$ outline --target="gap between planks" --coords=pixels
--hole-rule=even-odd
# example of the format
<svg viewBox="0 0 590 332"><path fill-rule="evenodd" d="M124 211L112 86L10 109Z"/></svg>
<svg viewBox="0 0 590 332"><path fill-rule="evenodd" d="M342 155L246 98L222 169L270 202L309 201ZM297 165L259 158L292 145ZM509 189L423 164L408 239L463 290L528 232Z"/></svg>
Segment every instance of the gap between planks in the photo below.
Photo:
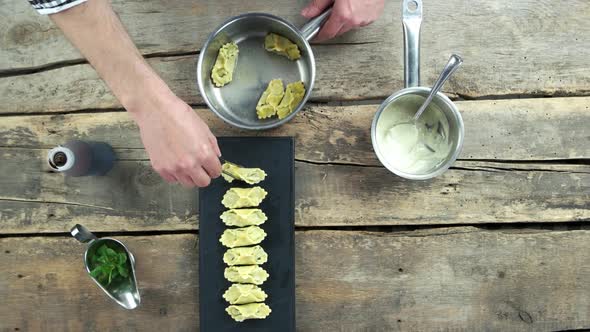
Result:
<svg viewBox="0 0 590 332"><path fill-rule="evenodd" d="M477 101L496 100L517 99L540 98L565 97L579 97L590 96L590 89L582 89L573 92L564 90L546 91L537 91L525 94L492 94L473 96L461 93L446 93L452 101ZM6 78L30 75L62 68L88 64L85 58L59 61L34 67L0 70L0 78ZM390 96L384 95L376 97L353 99L344 101L334 100L323 98L311 97L310 100L316 103L340 106L366 105L368 103L380 102ZM144 58L149 59L154 58L171 59L189 56L199 55L200 50L192 51L162 51L143 54ZM376 42L353 42L349 43L340 43L314 44L314 46L322 46L361 45L378 43ZM52 114L86 113L93 113L104 112L99 109L76 110L63 112L56 112ZM0 114L0 116L13 115L28 115L47 114L42 112L36 113L21 113L16 112ZM190 106L194 107L207 106L204 103L191 103ZM106 109L110 112L114 109ZM390 92L394 93L395 89Z"/></svg>
<svg viewBox="0 0 590 332"><path fill-rule="evenodd" d="M521 165L544 165L548 166L565 165L590 165L590 159L586 158L562 159L526 160L494 159L466 159L458 158L456 162L467 162L484 163L504 165L504 164ZM497 171L538 171L555 172L579 174L588 174L588 172L582 172L570 170L537 169L523 168L506 167L487 165L480 167L471 167L453 165L449 169L472 171L486 171L490 172ZM314 160L295 158L296 162L304 163L313 165L324 166L344 166L353 167L380 168L384 166L378 165L342 162L326 162ZM20 149L37 150L47 150L53 148L53 146L43 146L39 147L23 146L4 146L0 145L0 149L12 149L16 150ZM116 161L139 162L149 162L149 158L120 158ZM132 148L112 147L116 150L118 149L135 150L143 150L143 148ZM47 170L48 173L54 173L50 170Z"/></svg>
<svg viewBox="0 0 590 332"><path fill-rule="evenodd" d="M33 67L0 70L0 78L20 76L34 74L47 71L89 63L86 59L73 59L71 60L64 60ZM144 58L170 58L197 55L201 52L199 51L162 51L144 54L143 55Z"/></svg>
<svg viewBox="0 0 590 332"><path fill-rule="evenodd" d="M561 232L585 230L590 230L590 224L582 221L563 223L564 222L555 223L529 223L525 222L506 224L480 224L410 225L380 226L323 226L319 227L301 226L295 226L295 232L307 232L324 231L369 233L373 235L401 236L406 237L422 237L441 236L466 233L479 232L496 232L517 234L530 233L555 232ZM91 231L99 237L132 236L151 236L168 235L199 234L199 229L192 230L162 230L140 231ZM48 233L22 233L0 234L0 238L29 238L42 237L69 238L72 236L67 232L50 232Z"/></svg>

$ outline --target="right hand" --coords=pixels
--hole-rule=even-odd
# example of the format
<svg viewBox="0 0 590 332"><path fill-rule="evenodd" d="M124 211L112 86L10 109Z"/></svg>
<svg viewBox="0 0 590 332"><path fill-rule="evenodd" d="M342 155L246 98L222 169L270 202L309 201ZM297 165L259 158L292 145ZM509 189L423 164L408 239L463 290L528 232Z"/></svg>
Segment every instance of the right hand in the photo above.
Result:
<svg viewBox="0 0 590 332"><path fill-rule="evenodd" d="M333 4L333 9L331 14L314 39L317 42L333 38L343 34L349 30L368 25L377 20L384 8L385 0L312 0L302 11L302 15L309 19L317 16L323 12L327 7Z"/></svg>
<svg viewBox="0 0 590 332"><path fill-rule="evenodd" d="M221 154L215 137L205 123L194 111L190 106L175 96L162 102L144 104L141 110L132 113L139 127L142 141L150 159L152 167L160 174L162 178L171 183L178 182L186 187L204 187L210 184L211 179L219 177L221 173L221 166L219 158Z"/></svg>

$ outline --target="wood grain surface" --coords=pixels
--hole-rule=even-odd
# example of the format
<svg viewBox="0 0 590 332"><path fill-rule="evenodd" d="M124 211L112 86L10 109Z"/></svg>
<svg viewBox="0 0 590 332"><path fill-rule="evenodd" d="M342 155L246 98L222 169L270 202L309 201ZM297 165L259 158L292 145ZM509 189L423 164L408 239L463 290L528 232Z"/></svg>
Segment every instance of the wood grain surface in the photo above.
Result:
<svg viewBox="0 0 590 332"><path fill-rule="evenodd" d="M566 98L543 98L456 102L465 123L465 137L463 151L459 158L465 160L500 160L523 161L581 159L590 158L590 130L586 127L590 120L590 97L570 97ZM380 165L373 151L370 136L371 123L379 104L349 106L315 105L310 104L290 122L276 129L265 131L247 131L234 128L224 123L207 109L197 107L196 112L205 120L217 136L246 136L259 135L296 137L296 159L325 163L340 163L366 165ZM0 147L50 148L63 143L65 139L77 138L107 142L119 149L123 159L146 159L137 128L129 116L123 112L93 113L2 117L0 123Z"/></svg>
<svg viewBox="0 0 590 332"><path fill-rule="evenodd" d="M312 227L341 226L459 224L533 222L565 222L590 220L590 165L554 165L460 162L445 174L430 181L408 181L393 175L383 168L340 165L319 165L303 162L296 162L296 225ZM198 229L198 191L164 183L145 161L121 161L106 177L65 177L61 174L48 172L43 162L44 151L21 149L0 149L0 156L9 162L0 164L0 173L9 175L0 177L0 218L3 233L26 233L65 232L76 223L83 223L99 231Z"/></svg>
<svg viewBox="0 0 590 332"><path fill-rule="evenodd" d="M408 181L393 175L380 166L372 151L369 125L377 105L348 106L344 107L310 106L290 124L269 132L257 133L233 130L204 109L197 109L218 135L294 135L296 143L296 224L308 227L342 226L454 224L586 221L590 219L590 166L583 161L590 159L590 131L585 129L588 122L590 98L553 98L520 100L459 102L467 128L464 151L452 170L431 181ZM4 117L0 124L0 138L5 144L1 147L0 186L5 188L0 196L0 219L4 224L3 233L63 232L81 221L100 231L197 229L197 191L166 184L150 167L135 126L124 111L103 113ZM120 160L112 172L105 177L73 178L50 172L44 160L47 149L63 142L64 137L104 141L114 145Z"/></svg>
<svg viewBox="0 0 590 332"><path fill-rule="evenodd" d="M442 2L424 0L425 11L421 39L421 64L423 85L432 84L451 53L460 53L466 62L445 87L445 91L468 98L498 95L584 95L590 92L590 68L586 65L590 39L584 37L590 34L590 8L584 0L569 1L567 6L556 4L552 1L472 1L468 3L458 0ZM0 81L0 112L39 112L118 107L118 103L88 64L80 64L80 56L46 17L39 16L23 1L1 0L0 15L8 19L0 23L0 72L4 77ZM191 104L203 104L196 90L195 61L198 50L214 27L233 15L250 11L269 11L301 25L304 20L297 14L307 1L250 1L246 4L237 0L195 2L187 0L170 2L161 0L141 1L116 0L114 6L142 52L154 58L149 60L175 92ZM384 14L375 24L347 35L329 44L313 46L317 64L317 79L312 100L339 100L380 99L403 87L403 49L399 2L388 1Z"/></svg>
<svg viewBox="0 0 590 332"><path fill-rule="evenodd" d="M572 0L565 3L546 0L448 1L425 0L421 39L421 84L431 85L451 53L460 53L466 62L443 89L457 104L465 123L465 145L457 163L445 174L430 181L405 181L383 169L373 152L370 137L371 120L383 99L403 87L403 54L400 1L387 1L384 13L376 23L325 43L313 43L317 74L310 104L286 126L263 132L246 132L229 127L206 109L196 86L196 58L210 31L230 17L246 12L270 12L301 26L306 21L298 14L308 0L203 1L113 0L113 6L140 50L177 95L190 104L218 136L294 136L296 144L296 241L297 329L305 331L547 331L589 329L590 227L590 102L590 38L590 8L586 0ZM0 267L0 331L198 331L198 192L164 183L151 168L136 127L98 76L47 17L38 15L24 0L0 0ZM84 273L82 259L85 246L65 235L76 222L124 241L135 254L143 305L129 312L110 301ZM106 177L73 178L50 172L45 163L47 150L72 138L107 142L114 146L120 161Z"/></svg>
<svg viewBox="0 0 590 332"><path fill-rule="evenodd" d="M456 227L397 233L380 233L333 231L306 231L296 233L297 326L300 331L415 331L438 330L469 331L550 331L590 327L590 304L587 295L590 291L587 280L590 276L590 232L586 230L543 231L537 230L491 231L470 227ZM142 299L141 307L131 312L119 307L102 293L85 274L82 261L84 247L72 238L53 237L9 238L0 239L0 266L11 267L0 270L0 293L7 310L0 310L0 331L84 331L105 330L146 331L198 331L198 255L197 236L190 234L178 235L117 237L126 243L137 258L137 273Z"/></svg>

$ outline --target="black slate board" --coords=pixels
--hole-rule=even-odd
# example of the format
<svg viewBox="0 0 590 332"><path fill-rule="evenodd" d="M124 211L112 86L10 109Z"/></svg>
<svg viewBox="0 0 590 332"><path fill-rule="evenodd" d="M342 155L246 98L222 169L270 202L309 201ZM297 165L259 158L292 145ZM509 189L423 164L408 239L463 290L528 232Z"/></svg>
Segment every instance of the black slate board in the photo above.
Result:
<svg viewBox="0 0 590 332"><path fill-rule="evenodd" d="M260 226L268 233L261 245L268 254L268 262L261 266L271 275L260 287L269 295L265 302L273 310L265 320L247 320L243 322L236 322L224 311L229 304L221 296L232 283L225 281L223 255L227 249L218 241L226 227L219 217L225 209L221 203L222 197L230 187L252 187L236 180L231 185L221 178L214 180L210 186L201 189L199 195L199 283L200 305L200 330L204 332L245 331L279 331L284 332L295 331L294 201L294 143L291 137L226 137L218 139L220 148L226 160L248 167L258 167L264 169L268 176L259 185L269 193L259 207L268 215L268 220Z"/></svg>

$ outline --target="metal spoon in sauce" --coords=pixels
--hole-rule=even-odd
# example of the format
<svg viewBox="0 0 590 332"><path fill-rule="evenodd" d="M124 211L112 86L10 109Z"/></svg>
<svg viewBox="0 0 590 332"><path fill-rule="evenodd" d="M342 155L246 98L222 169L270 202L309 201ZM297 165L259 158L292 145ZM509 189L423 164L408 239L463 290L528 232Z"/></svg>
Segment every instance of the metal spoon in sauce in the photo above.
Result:
<svg viewBox="0 0 590 332"><path fill-rule="evenodd" d="M447 63L424 102L409 122L403 122L396 124L391 128L389 130L390 135L395 136L402 136L408 138L412 137L418 142L418 134L417 121L429 105L434 97L440 90L444 84L459 67L463 61L459 55L453 54ZM442 137L446 136L440 123L437 130ZM434 152L434 149L423 143L428 149ZM443 132L439 131L443 130Z"/></svg>

